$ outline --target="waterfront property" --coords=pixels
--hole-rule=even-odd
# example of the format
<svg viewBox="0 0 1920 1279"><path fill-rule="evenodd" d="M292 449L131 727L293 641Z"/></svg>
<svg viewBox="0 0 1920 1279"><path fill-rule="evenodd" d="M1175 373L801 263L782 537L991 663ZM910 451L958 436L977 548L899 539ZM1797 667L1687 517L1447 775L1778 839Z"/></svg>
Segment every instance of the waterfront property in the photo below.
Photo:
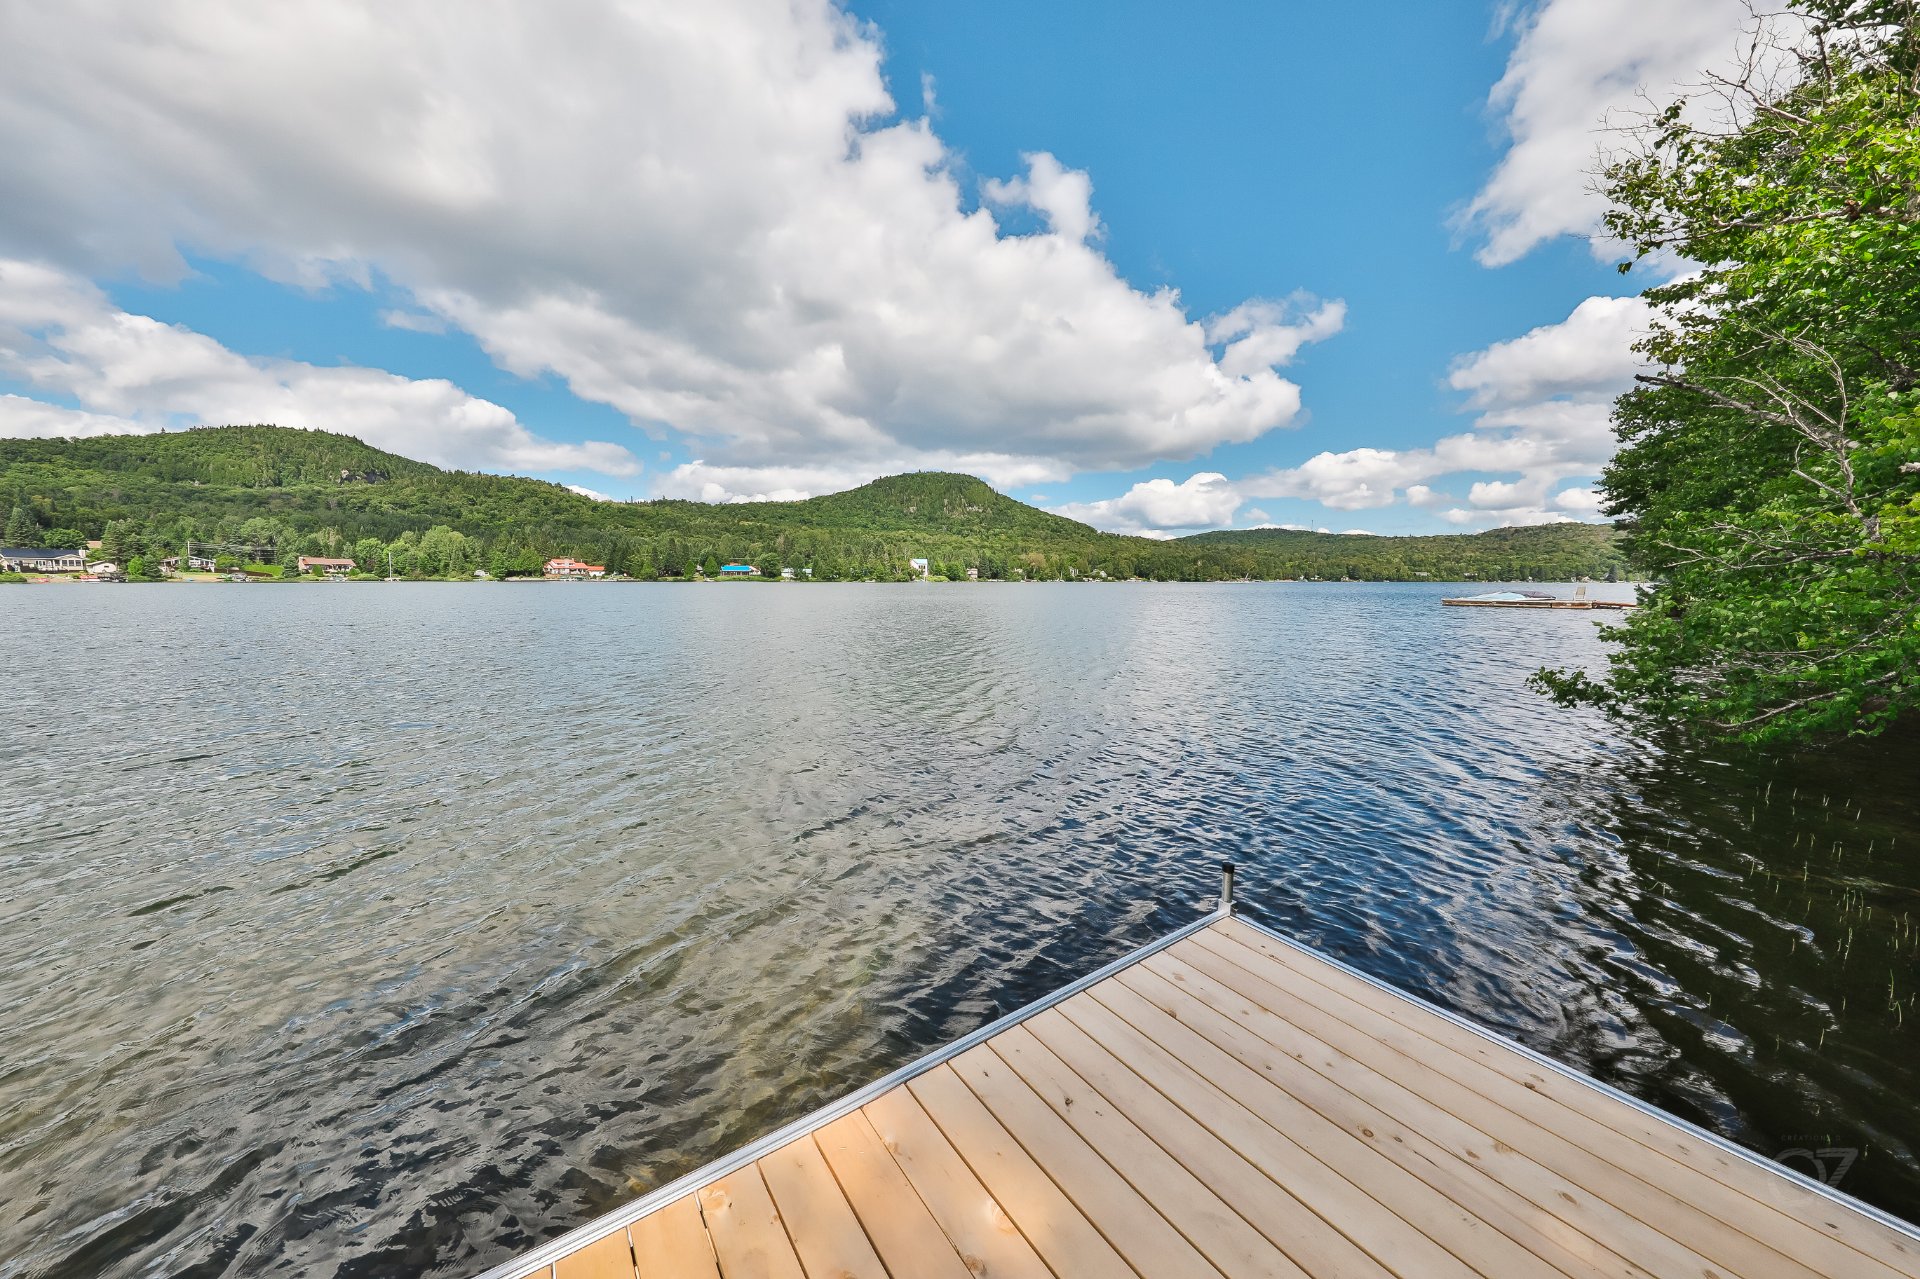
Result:
<svg viewBox="0 0 1920 1279"><path fill-rule="evenodd" d="M17 572L65 573L80 573L86 568L84 551L25 547L0 548L0 571Z"/></svg>
<svg viewBox="0 0 1920 1279"><path fill-rule="evenodd" d="M326 573L347 573L353 571L357 565L352 559L314 556L299 556L296 561L298 572L305 573L317 568Z"/></svg>
<svg viewBox="0 0 1920 1279"><path fill-rule="evenodd" d="M211 558L190 555L186 558L188 571L213 572L216 568L216 562ZM177 555L163 559L160 563L161 568L167 571L179 571L180 559Z"/></svg>
<svg viewBox="0 0 1920 1279"><path fill-rule="evenodd" d="M586 578L602 578L606 572L605 566L589 564L569 557L558 557L547 561L542 571L546 577Z"/></svg>
<svg viewBox="0 0 1920 1279"><path fill-rule="evenodd" d="M486 1279L729 1279L734 1275L937 1276L1368 1276L1431 1279L1681 1276L1910 1279L1920 1275L1920 1231L1232 914L1230 868L1220 909L1082 980L489 1275Z"/></svg>
<svg viewBox="0 0 1920 1279"><path fill-rule="evenodd" d="M720 567L721 578L743 578L756 577L762 575L757 567L750 564L727 564Z"/></svg>

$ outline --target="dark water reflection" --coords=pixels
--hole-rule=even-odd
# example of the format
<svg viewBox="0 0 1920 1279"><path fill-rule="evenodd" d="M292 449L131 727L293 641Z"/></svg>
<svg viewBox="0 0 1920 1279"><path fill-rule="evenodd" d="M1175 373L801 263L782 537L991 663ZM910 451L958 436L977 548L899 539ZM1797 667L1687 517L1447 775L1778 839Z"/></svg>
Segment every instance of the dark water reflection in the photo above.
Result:
<svg viewBox="0 0 1920 1279"><path fill-rule="evenodd" d="M1426 586L14 588L0 602L0 657L13 677L0 728L0 1275L465 1274L581 1222L1190 918L1209 902L1219 859L1238 859L1251 914L1765 1152L1858 1149L1842 1188L1906 1216L1920 1215L1920 1005L1920 797L1912 739L1797 762L1626 741L1595 717L1549 710L1521 688L1533 666L1595 659L1594 622L1584 615L1440 609Z"/></svg>

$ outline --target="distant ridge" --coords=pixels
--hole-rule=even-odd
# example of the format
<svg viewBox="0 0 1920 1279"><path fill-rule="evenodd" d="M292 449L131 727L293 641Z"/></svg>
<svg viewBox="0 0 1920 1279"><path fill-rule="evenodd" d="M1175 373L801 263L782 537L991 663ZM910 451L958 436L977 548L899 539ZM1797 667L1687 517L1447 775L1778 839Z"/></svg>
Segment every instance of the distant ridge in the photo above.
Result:
<svg viewBox="0 0 1920 1279"><path fill-rule="evenodd" d="M1622 540L1611 526L1572 524L1423 537L1379 537L1266 529L1214 532L1165 541L1105 533L1007 497L973 475L921 472L884 477L850 490L800 501L718 505L678 500L614 503L591 500L550 481L443 470L332 432L258 425L82 439L0 439L0 503L26 509L40 527L102 536L108 525L167 555L186 541L271 545L280 559L419 539L434 529L462 535L470 561L506 572L532 571L549 556L574 555L631 576L687 576L712 561L753 563L771 577L781 568L811 569L814 579L905 577L910 559L927 559L941 575L1032 578L1145 577L1169 580L1312 577L1381 580L1598 577L1627 570Z"/></svg>

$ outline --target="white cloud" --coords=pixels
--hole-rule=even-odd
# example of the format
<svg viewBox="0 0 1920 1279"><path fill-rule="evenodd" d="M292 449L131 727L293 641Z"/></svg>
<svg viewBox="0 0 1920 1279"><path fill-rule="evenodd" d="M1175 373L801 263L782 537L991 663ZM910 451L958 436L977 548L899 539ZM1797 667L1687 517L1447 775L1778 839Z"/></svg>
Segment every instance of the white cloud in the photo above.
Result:
<svg viewBox="0 0 1920 1279"><path fill-rule="evenodd" d="M1362 447L1339 453L1321 452L1299 465L1248 478L1241 484L1248 496L1305 498L1335 509L1346 510L1380 507L1393 503L1396 489L1432 474L1430 454L1423 451L1399 451Z"/></svg>
<svg viewBox="0 0 1920 1279"><path fill-rule="evenodd" d="M1599 515L1605 498L1593 487L1572 487L1555 494L1551 500L1551 506L1577 516L1592 517Z"/></svg>
<svg viewBox="0 0 1920 1279"><path fill-rule="evenodd" d="M1641 299L1594 297L1581 302L1566 319L1463 357L1449 374L1449 385L1467 395L1467 408L1479 410L1471 431L1445 437L1425 448L1389 449L1363 446L1339 452L1322 452L1295 466L1246 477L1231 487L1241 499L1303 498L1336 510L1376 509L1401 503L1432 510L1454 500L1433 484L1449 476L1492 475L1471 481L1465 505L1448 508L1443 517L1455 524L1536 523L1597 515L1599 502L1590 488L1563 488L1550 500L1550 492L1570 480L1597 475L1614 453L1610 406L1643 365L1630 348L1654 320L1652 311Z"/></svg>
<svg viewBox="0 0 1920 1279"><path fill-rule="evenodd" d="M1203 472L1178 483L1161 477L1137 483L1119 497L1088 503L1071 503L1050 508L1053 512L1107 531L1151 535L1174 529L1218 528L1230 524L1243 499L1233 484L1221 473Z"/></svg>
<svg viewBox="0 0 1920 1279"><path fill-rule="evenodd" d="M1486 527L1503 526L1526 526L1555 523L1575 522L1572 517L1564 513L1528 506L1517 506L1497 511L1452 508L1444 512L1443 518L1454 525Z"/></svg>
<svg viewBox="0 0 1920 1279"><path fill-rule="evenodd" d="M1456 362L1447 380L1454 389L1468 393L1471 407L1492 410L1510 410L1544 402L1611 401L1643 365L1630 347L1653 326L1654 313L1643 299L1595 296L1582 301L1565 320L1536 328L1520 337L1500 342Z"/></svg>
<svg viewBox="0 0 1920 1279"><path fill-rule="evenodd" d="M1610 116L1616 126L1703 83L1707 68L1729 68L1743 48L1742 33L1751 19L1745 0L1544 0L1518 12L1518 41L1489 99L1510 141L1495 170L1459 217L1456 225L1482 241L1475 255L1485 266L1507 265L1556 235L1596 233L1605 204L1593 187L1601 153L1617 149L1620 139L1605 127ZM1619 252L1617 245L1597 240L1594 253L1602 258Z"/></svg>
<svg viewBox="0 0 1920 1279"><path fill-rule="evenodd" d="M899 119L882 78L879 36L825 0L711 0L703 5L547 6L476 0L453 21L437 7L340 1L323 5L251 5L232 0L80 0L11 10L0 52L0 152L9 158L0 252L95 272L135 267L160 279L183 271L182 250L247 261L277 278L312 284L390 279L413 294L418 310L471 333L498 363L519 375L560 377L577 395L686 433L729 494L752 488L744 473L769 468L840 468L866 476L944 456L1002 456L999 475L1129 469L1254 439L1296 418L1301 392L1269 364L1338 329L1337 312L1252 322L1223 353L1172 292L1135 290L1101 252L1090 177L1039 151L977 207L929 118ZM1033 209L1045 230L1008 235L995 212L1012 201Z"/></svg>
<svg viewBox="0 0 1920 1279"><path fill-rule="evenodd" d="M42 392L78 402L81 412L10 395L0 407L0 434L79 435L198 424L265 423L339 431L413 458L466 469L543 470L580 468L621 476L637 473L641 465L623 447L606 443L565 444L533 435L507 410L440 379L414 380L371 368L318 366L289 360L247 358L196 332L119 310L96 287L67 273L33 263L0 259L0 375Z"/></svg>
<svg viewBox="0 0 1920 1279"><path fill-rule="evenodd" d="M1208 341L1225 346L1220 359L1221 370L1237 377L1290 363L1302 346L1336 335L1345 326L1346 306L1342 300L1323 301L1301 294L1283 304L1265 300L1251 300L1206 323Z"/></svg>
<svg viewBox="0 0 1920 1279"><path fill-rule="evenodd" d="M12 394L0 394L0 437L29 438L74 438L115 434L141 434L157 429L129 419L68 408Z"/></svg>
<svg viewBox="0 0 1920 1279"><path fill-rule="evenodd" d="M567 489L578 495L600 502L611 502L615 500L609 495L587 487L570 483L563 486Z"/></svg>
<svg viewBox="0 0 1920 1279"><path fill-rule="evenodd" d="M1084 241L1100 231L1099 221L1091 208L1092 185L1089 175L1082 171L1067 170L1052 154L1042 152L1023 155L1029 171L1025 176L1003 180L989 179L984 184L984 194L994 203L1006 206L1025 206L1041 214L1052 233L1074 242Z"/></svg>
<svg viewBox="0 0 1920 1279"><path fill-rule="evenodd" d="M380 321L387 327L429 334L443 334L446 330L446 321L437 315L398 309L385 309L380 314Z"/></svg>
<svg viewBox="0 0 1920 1279"><path fill-rule="evenodd" d="M790 501L852 489L880 475L900 474L918 470L935 470L980 475L1002 490L1026 487L1041 481L1065 478L1055 467L1020 456L1000 454L956 454L938 452L911 457L884 458L871 463L732 466L693 460L656 477L657 496L721 503L753 501Z"/></svg>

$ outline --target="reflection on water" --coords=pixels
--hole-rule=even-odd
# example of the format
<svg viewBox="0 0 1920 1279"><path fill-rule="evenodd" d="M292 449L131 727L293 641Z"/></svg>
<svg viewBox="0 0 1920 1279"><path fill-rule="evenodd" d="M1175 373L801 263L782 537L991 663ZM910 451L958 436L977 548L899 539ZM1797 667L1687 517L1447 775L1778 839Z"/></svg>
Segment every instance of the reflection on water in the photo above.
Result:
<svg viewBox="0 0 1920 1279"><path fill-rule="evenodd" d="M0 1259L0 1275L465 1274L579 1223L1187 920L1208 904L1222 857L1243 863L1242 898L1258 918L1770 1154L1858 1149L1841 1187L1907 1216L1920 1215L1916 743L1876 743L1817 761L1768 760L1627 740L1595 717L1552 710L1521 687L1533 667L1598 655L1591 616L1438 608L1443 586L446 586L26 588L7 591L0 657L14 674L0 735Z"/></svg>

